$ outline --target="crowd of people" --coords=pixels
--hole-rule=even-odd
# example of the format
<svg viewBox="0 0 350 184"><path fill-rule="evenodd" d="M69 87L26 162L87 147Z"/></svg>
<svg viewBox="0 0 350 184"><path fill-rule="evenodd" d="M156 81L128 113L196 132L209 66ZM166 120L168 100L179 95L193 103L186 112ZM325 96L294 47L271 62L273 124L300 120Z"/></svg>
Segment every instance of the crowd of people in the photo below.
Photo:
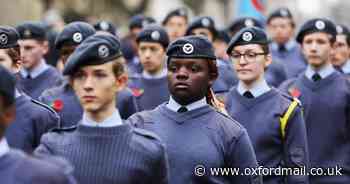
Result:
<svg viewBox="0 0 350 184"><path fill-rule="evenodd" d="M106 20L92 24L81 21L69 22L60 33L52 33L42 22L28 21L19 24L15 27L0 26L0 173L1 183L70 184L76 183L89 184L141 183L164 184L217 184L232 183L261 184L350 184L350 32L346 25L339 25L326 18L316 18L305 21L297 31L292 14L288 8L279 8L270 13L265 22L248 16L236 19L224 29L218 29L210 16L201 16L190 19L185 8L171 10L160 23L145 15L134 15L129 22L129 33L121 39L117 34L116 26ZM237 168L241 171L260 167L269 168L310 169L317 168L324 170L341 167L341 174L263 174L259 173L243 174L225 173L217 175L209 172L211 168ZM200 164L206 172L199 174L194 171Z"/></svg>

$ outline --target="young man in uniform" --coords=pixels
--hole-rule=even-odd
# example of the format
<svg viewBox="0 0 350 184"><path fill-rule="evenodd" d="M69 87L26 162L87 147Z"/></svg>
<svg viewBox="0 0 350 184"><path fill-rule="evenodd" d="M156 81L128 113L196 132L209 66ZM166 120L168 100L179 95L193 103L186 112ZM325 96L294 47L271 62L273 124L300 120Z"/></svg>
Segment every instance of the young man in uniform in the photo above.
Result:
<svg viewBox="0 0 350 184"><path fill-rule="evenodd" d="M317 18L310 20L303 24L296 38L301 45L302 51L307 59L308 65L306 71L294 79L289 80L282 84L280 88L286 92L290 92L291 95L299 98L303 106L305 120L307 133L310 157L310 164L311 168L323 168L325 173L327 168L337 169L335 167L343 168L342 175L333 176L330 174L310 176L310 183L333 184L333 183L342 184L350 183L350 177L348 171L350 160L349 154L350 148L350 141L349 137L350 133L350 118L350 86L349 82L344 75L334 69L331 63L331 57L334 47L334 43L336 39L336 26L328 19Z"/></svg>
<svg viewBox="0 0 350 184"><path fill-rule="evenodd" d="M332 56L332 64L336 70L337 69L340 72L345 74L350 77L350 59L349 61L350 53L350 34L349 30L346 26L342 25L337 25L336 27L337 31L336 42L335 40L334 47L334 53Z"/></svg>
<svg viewBox="0 0 350 184"><path fill-rule="evenodd" d="M32 99L18 89L16 87L15 94L16 117L14 120L6 129L5 136L10 146L24 151L30 153L39 145L41 136L45 133L59 125L59 116L50 108ZM0 65L4 66L7 70L12 72L15 76L19 71L21 66L20 53L20 49L18 43L17 43L19 36L17 32L14 28L5 26L0 26Z"/></svg>
<svg viewBox="0 0 350 184"><path fill-rule="evenodd" d="M0 66L0 76L1 74L0 83L0 169L0 173L1 183L12 184L19 183L52 184L72 184L76 183L73 177L69 173L70 171L61 168L54 164L33 158L18 150L10 148L4 135L7 128L15 118L16 115L15 110L15 76L2 66ZM2 44L4 40L2 36Z"/></svg>
<svg viewBox="0 0 350 184"><path fill-rule="evenodd" d="M291 78L296 77L300 73L305 71L307 64L302 54L300 47L295 40L294 37L295 24L291 12L286 8L279 8L270 14L267 20L267 27L269 32L272 39L270 46L272 56L274 60L278 60L282 63L285 68L287 74L287 78Z"/></svg>
<svg viewBox="0 0 350 184"><path fill-rule="evenodd" d="M159 26L153 25L147 27L140 32L137 38L138 48L138 53L140 61L143 67L143 71L141 75L135 76L130 77L128 86L132 89L135 97L136 97L137 107L138 111L147 110L153 109L162 103L168 100L169 98L168 84L166 76L167 76L166 59L166 49L169 43L169 39L165 29Z"/></svg>
<svg viewBox="0 0 350 184"><path fill-rule="evenodd" d="M163 26L166 30L168 34L170 41L171 42L175 40L180 37L184 36L186 32L188 21L188 14L185 8L179 8L169 12L164 19L162 23Z"/></svg>
<svg viewBox="0 0 350 184"><path fill-rule="evenodd" d="M233 117L245 127L254 147L258 163L265 168L276 168L280 167L302 169L308 167L308 150L305 125L301 109L297 101L282 93L278 90L269 86L264 77L265 70L272 61L268 45L268 39L266 33L261 29L254 26L249 28L244 28L233 37L227 50L227 54L231 57L239 82L237 86L231 89L226 98L226 108L230 116ZM273 174L264 177L263 182L269 184L288 183L308 183L308 177L306 176L289 174L288 176L280 176Z"/></svg>
<svg viewBox="0 0 350 184"><path fill-rule="evenodd" d="M143 128L154 132L160 136L166 143L168 153L170 173L170 183L176 184L181 183L189 183L193 184L206 183L261 183L261 179L259 176L247 175L226 175L228 176L205 174L195 171L204 167L208 172L212 167L237 168L243 169L248 167L253 169L257 166L255 154L245 129L238 123L229 117L218 112L208 105L206 97L212 84L218 76L217 68L215 63L216 59L212 45L209 40L202 36L187 36L178 39L170 44L167 50L168 62L168 77L169 89L171 96L169 101L162 104L152 111L146 111L137 113L128 119L129 123L137 127Z"/></svg>
<svg viewBox="0 0 350 184"><path fill-rule="evenodd" d="M83 117L76 127L61 129L57 129L43 136L41 143L35 153L39 155L54 155L61 156L71 162L75 168L74 174L79 183L90 184L108 184L121 183L125 184L142 183L167 183L167 162L165 148L159 138L150 132L136 129L127 124L124 124L116 107L116 93L122 90L126 86L127 78L121 57L120 44L117 38L110 34L97 34L89 37L80 44L69 58L65 67L63 74L69 75L71 84L84 110Z"/></svg>
<svg viewBox="0 0 350 184"><path fill-rule="evenodd" d="M23 68L21 70L18 76L18 82L23 91L27 94L34 99L38 99L38 98L44 90L52 87L56 85L61 79L61 75L54 67L47 65L43 57L47 53L48 49L48 44L45 30L42 24L38 22L24 22L16 27L17 30L20 36L19 44L21 49L21 59Z"/></svg>

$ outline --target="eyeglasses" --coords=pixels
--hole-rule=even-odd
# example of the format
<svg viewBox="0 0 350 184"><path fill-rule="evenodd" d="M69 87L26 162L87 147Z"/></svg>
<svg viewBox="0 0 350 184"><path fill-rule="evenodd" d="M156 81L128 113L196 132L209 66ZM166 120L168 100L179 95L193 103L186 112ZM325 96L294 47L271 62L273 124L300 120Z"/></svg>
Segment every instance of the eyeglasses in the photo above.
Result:
<svg viewBox="0 0 350 184"><path fill-rule="evenodd" d="M238 62L243 56L245 60L245 61L250 62L255 62L257 57L257 56L261 55L265 55L268 53L262 52L263 53L247 52L242 54L237 52L235 52L230 54L231 59L235 61L236 62Z"/></svg>

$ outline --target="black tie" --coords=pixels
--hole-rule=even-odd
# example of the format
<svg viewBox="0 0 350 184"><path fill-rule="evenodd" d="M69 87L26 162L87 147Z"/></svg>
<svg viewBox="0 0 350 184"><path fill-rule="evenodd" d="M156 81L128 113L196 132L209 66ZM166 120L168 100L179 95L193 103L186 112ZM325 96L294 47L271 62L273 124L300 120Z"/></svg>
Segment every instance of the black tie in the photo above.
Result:
<svg viewBox="0 0 350 184"><path fill-rule="evenodd" d="M243 96L250 99L253 98L254 98L254 97L250 91L247 91L243 93Z"/></svg>
<svg viewBox="0 0 350 184"><path fill-rule="evenodd" d="M335 67L335 69L341 73L344 73L341 67Z"/></svg>
<svg viewBox="0 0 350 184"><path fill-rule="evenodd" d="M180 107L177 111L179 113L183 113L188 111L188 109L184 106Z"/></svg>
<svg viewBox="0 0 350 184"><path fill-rule="evenodd" d="M278 46L279 53L280 52L286 52L287 50L285 46L285 45L282 44Z"/></svg>
<svg viewBox="0 0 350 184"><path fill-rule="evenodd" d="M26 78L29 79L31 79L31 75L29 73Z"/></svg>
<svg viewBox="0 0 350 184"><path fill-rule="evenodd" d="M315 82L316 82L322 79L320 75L317 73L316 73L312 76L312 80Z"/></svg>

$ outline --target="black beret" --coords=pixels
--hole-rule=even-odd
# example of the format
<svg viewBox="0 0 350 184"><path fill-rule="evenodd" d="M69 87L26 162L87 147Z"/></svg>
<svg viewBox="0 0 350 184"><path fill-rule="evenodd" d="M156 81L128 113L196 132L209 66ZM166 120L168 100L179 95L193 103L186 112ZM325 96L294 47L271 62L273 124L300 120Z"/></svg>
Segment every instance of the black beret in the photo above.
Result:
<svg viewBox="0 0 350 184"><path fill-rule="evenodd" d="M106 21L100 21L95 24L94 25L94 29L95 27L96 31L105 31L110 33L114 35L116 35L117 31L117 29L115 25L110 22Z"/></svg>
<svg viewBox="0 0 350 184"><path fill-rule="evenodd" d="M343 34L347 36L348 36L350 32L348 27L344 25L340 24L336 25L337 34Z"/></svg>
<svg viewBox="0 0 350 184"><path fill-rule="evenodd" d="M233 34L237 33L239 31L243 28L248 27L254 27L252 26L258 27L262 29L264 28L264 26L262 22L252 17L242 17L235 20L231 23L227 29L229 29L227 30Z"/></svg>
<svg viewBox="0 0 350 184"><path fill-rule="evenodd" d="M163 27L155 25L149 25L151 26L146 26L138 35L136 39L137 43L142 42L153 42L161 44L166 49L169 43L169 38L167 33Z"/></svg>
<svg viewBox="0 0 350 184"><path fill-rule="evenodd" d="M171 43L170 44L167 49L166 54L170 59L172 57L177 58L192 58L205 59L216 60L216 55L215 57L214 49L212 44L206 37L202 36L198 36L192 35L194 36L187 36L179 38Z"/></svg>
<svg viewBox="0 0 350 184"><path fill-rule="evenodd" d="M79 68L83 66L92 65L99 65L113 60L123 55L122 54L120 48L120 43L117 37L113 35L109 34L96 34L89 37L80 44L75 50L68 58L67 62L63 71L63 75L72 75Z"/></svg>
<svg viewBox="0 0 350 184"><path fill-rule="evenodd" d="M42 40L47 40L45 26L41 22L27 21L29 22L25 22L17 26L16 28L20 36L20 39L29 39Z"/></svg>
<svg viewBox="0 0 350 184"><path fill-rule="evenodd" d="M132 17L131 18L129 22L129 29L138 28L142 28L147 25L152 24L156 22L153 18L144 16L144 15L139 14L137 15L136 15Z"/></svg>
<svg viewBox="0 0 350 184"><path fill-rule="evenodd" d="M0 94L11 104L13 104L15 100L15 90L16 80L14 75L9 71L2 66L0 64L0 76L1 74L0 81Z"/></svg>
<svg viewBox="0 0 350 184"><path fill-rule="evenodd" d="M210 17L206 16L201 16L203 17L198 17L191 22L188 27L186 31L186 35L191 35L193 30L199 28L205 28L209 30L214 36L214 39L217 35L217 31L216 29L214 20Z"/></svg>
<svg viewBox="0 0 350 184"><path fill-rule="evenodd" d="M315 18L317 19L312 19L304 23L301 27L296 37L296 39L298 43L302 43L303 39L305 35L317 32L322 32L330 34L332 37L331 42L333 42L335 41L335 37L337 33L335 24L331 21L327 19L321 18Z"/></svg>
<svg viewBox="0 0 350 184"><path fill-rule="evenodd" d="M218 30L217 39L220 40L225 41L223 42L229 43L231 38L230 37L228 33L227 34L226 30Z"/></svg>
<svg viewBox="0 0 350 184"><path fill-rule="evenodd" d="M88 37L92 35L96 32L94 28L89 24L84 22L76 21L78 22L73 22L66 25L62 31L57 37L55 43L56 50L57 49L62 49L60 48L64 45L78 45L84 40Z"/></svg>
<svg viewBox="0 0 350 184"><path fill-rule="evenodd" d="M226 52L228 54L230 54L235 46L239 45L254 44L264 45L268 45L268 39L266 34L264 30L260 28L256 27L248 27L244 28L237 33L235 35L230 42Z"/></svg>
<svg viewBox="0 0 350 184"><path fill-rule="evenodd" d="M168 13L164 19L162 23L163 25L168 24L166 23L170 20L169 19L175 16L184 17L187 22L188 18L188 13L186 9L184 8L179 8L174 10L173 10Z"/></svg>
<svg viewBox="0 0 350 184"><path fill-rule="evenodd" d="M268 23L274 18L288 18L292 20L293 18L293 17L289 9L287 8L280 8L278 9L277 9L270 14L267 20L267 24Z"/></svg>
<svg viewBox="0 0 350 184"><path fill-rule="evenodd" d="M11 48L18 46L18 43L19 35L16 29L12 27L8 26L0 26L0 49L4 49Z"/></svg>

